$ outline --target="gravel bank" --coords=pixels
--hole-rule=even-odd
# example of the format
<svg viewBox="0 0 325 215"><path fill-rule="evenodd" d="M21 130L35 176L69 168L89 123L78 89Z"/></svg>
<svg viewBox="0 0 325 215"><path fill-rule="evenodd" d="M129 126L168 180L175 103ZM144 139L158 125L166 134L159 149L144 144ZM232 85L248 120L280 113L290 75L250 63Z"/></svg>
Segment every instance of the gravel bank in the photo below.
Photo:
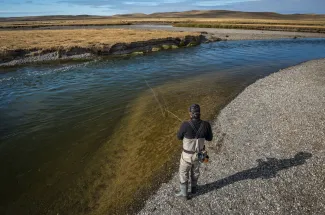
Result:
<svg viewBox="0 0 325 215"><path fill-rule="evenodd" d="M221 112L214 123L214 132L217 137L210 145L210 163L201 167L201 177L199 181L199 192L189 200L185 202L174 197L174 191L178 184L177 174L170 182L163 184L156 194L149 199L140 214L325 214L325 96L325 59L312 61L286 69L260 80L248 87Z"/></svg>
<svg viewBox="0 0 325 215"><path fill-rule="evenodd" d="M294 32L278 31L271 31L255 30L233 29L224 29L202 28L194 28L182 27L178 27L174 29L180 31L184 31L191 32L189 31L202 32L206 32L213 37L219 38L223 40L260 40L273 39L294 38L325 38L325 34L319 33ZM169 29L164 29L167 30Z"/></svg>
<svg viewBox="0 0 325 215"><path fill-rule="evenodd" d="M123 28L133 29L154 30L180 31L189 32L206 32L208 35L208 37L217 38L224 40L260 40L273 39L294 38L325 38L325 34L321 33L294 32L278 31L269 31L257 30L235 29L226 29L206 28L184 27L176 27L165 25L130 25L126 26L120 26Z"/></svg>

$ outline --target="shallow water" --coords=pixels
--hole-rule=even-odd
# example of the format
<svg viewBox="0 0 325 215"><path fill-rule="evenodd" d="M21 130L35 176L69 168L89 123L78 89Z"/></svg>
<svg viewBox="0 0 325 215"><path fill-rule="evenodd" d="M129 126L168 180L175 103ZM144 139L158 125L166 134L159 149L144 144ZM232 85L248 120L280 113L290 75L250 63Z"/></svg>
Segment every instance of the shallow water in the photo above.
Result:
<svg viewBox="0 0 325 215"><path fill-rule="evenodd" d="M0 170L0 214L100 214L104 212L120 212L152 186L166 169L172 166L172 157L179 152L181 144L174 137L180 122L173 114L183 120L187 119L187 107L194 102L201 104L204 119L212 120L217 112L246 86L260 78L280 69L313 59L325 57L325 39L307 39L291 40L248 41L237 41L206 44L196 47L163 52L124 59L104 60L74 64L29 66L21 68L9 69L0 74ZM156 97L148 87L146 82L152 87Z"/></svg>

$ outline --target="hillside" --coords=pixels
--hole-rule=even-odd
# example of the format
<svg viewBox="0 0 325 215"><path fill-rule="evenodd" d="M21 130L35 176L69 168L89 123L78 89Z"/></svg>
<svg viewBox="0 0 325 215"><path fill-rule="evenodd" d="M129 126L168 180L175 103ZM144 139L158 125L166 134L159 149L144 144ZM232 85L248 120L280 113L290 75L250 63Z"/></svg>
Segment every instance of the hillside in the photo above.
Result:
<svg viewBox="0 0 325 215"><path fill-rule="evenodd" d="M292 19L325 19L325 15L309 14L282 14L270 12L243 12L239 11L217 10L194 10L190 11L180 12L175 12L155 13L147 15L143 14L132 14L116 15L113 17L134 18L190 18L237 18L258 19L287 19L285 20Z"/></svg>
<svg viewBox="0 0 325 215"><path fill-rule="evenodd" d="M0 18L0 22L3 21L32 21L55 20L79 20L92 19L115 18L121 18L125 19L132 18L221 18L219 19L228 18L232 18L236 19L240 18L247 19L278 19L293 20L297 19L312 20L317 20L321 19L325 20L325 14L282 14L270 12L245 12L239 11L217 10L191 10L193 11L175 12L169 12L146 14L142 13L126 14L120 14L112 16L104 16L82 15L73 16L69 15L47 16L36 16L20 17L16 17Z"/></svg>

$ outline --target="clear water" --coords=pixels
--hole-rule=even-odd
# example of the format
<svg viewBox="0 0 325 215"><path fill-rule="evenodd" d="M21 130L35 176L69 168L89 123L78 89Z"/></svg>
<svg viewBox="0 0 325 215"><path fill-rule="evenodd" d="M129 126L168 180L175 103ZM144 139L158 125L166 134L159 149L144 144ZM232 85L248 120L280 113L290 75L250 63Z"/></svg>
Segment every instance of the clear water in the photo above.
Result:
<svg viewBox="0 0 325 215"><path fill-rule="evenodd" d="M161 173L164 165L173 165L170 158L181 149L174 136L180 122L171 114L167 112L166 108L184 121L187 117L187 107L194 102L201 103L205 119L212 120L217 112L223 106L246 86L260 78L284 68L309 60L325 57L325 39L302 39L294 40L283 40L253 41L237 41L206 44L196 47L163 52L124 59L99 60L84 63L29 66L5 70L0 73L0 194L0 214L83 214L96 214L111 211L119 212L141 194L138 190L152 189L148 186ZM156 97L154 97L146 82L152 87Z"/></svg>

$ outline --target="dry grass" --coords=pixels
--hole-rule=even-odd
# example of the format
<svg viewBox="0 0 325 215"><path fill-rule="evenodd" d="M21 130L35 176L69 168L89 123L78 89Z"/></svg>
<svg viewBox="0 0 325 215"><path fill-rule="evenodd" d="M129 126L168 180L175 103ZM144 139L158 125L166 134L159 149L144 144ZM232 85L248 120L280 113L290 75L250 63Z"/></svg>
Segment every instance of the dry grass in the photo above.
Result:
<svg viewBox="0 0 325 215"><path fill-rule="evenodd" d="M54 20L34 21L20 21L4 22L0 22L0 28L14 28L29 27L33 28L40 27L61 26L82 26L113 25L127 25L131 23L126 20L114 19L86 19L82 20Z"/></svg>
<svg viewBox="0 0 325 215"><path fill-rule="evenodd" d="M44 30L22 31L0 31L0 52L22 49L26 50L37 49L41 50L61 48L65 49L71 47L84 47L84 48L96 46L110 45L118 43L128 43L140 41L147 41L153 39L165 38L170 37L176 38L177 37L182 38L188 35L199 35L199 33L177 32L150 30L137 30L115 29L79 29L77 30Z"/></svg>

